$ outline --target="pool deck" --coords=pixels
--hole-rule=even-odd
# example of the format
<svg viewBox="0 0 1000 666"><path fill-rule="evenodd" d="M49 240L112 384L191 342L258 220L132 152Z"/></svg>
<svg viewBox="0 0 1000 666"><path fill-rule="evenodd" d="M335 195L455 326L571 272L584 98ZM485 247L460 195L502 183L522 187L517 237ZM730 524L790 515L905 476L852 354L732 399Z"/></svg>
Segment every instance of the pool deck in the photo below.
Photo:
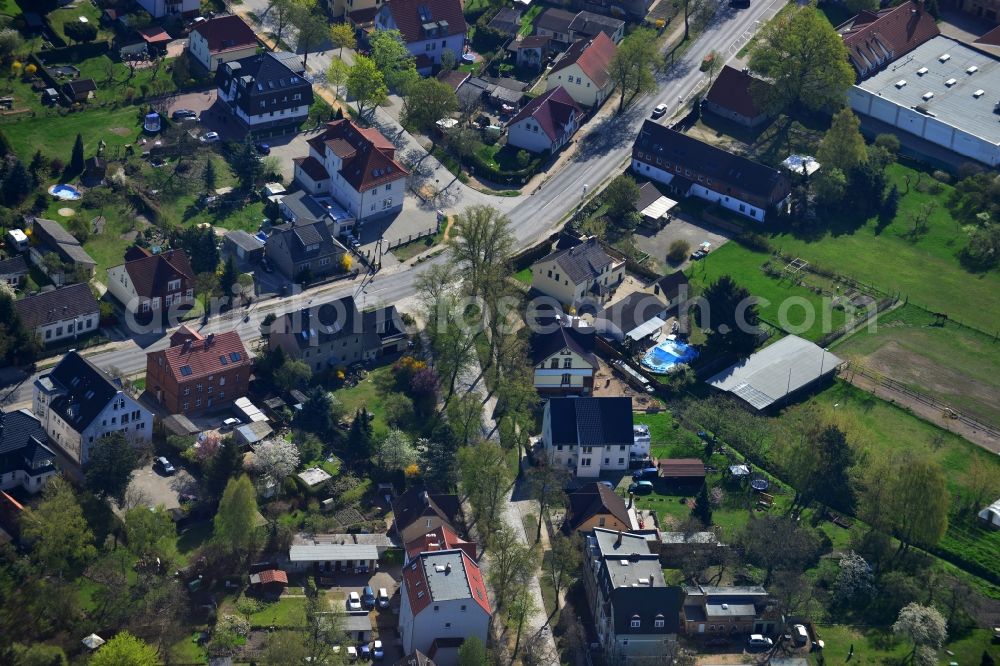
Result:
<svg viewBox="0 0 1000 666"><path fill-rule="evenodd" d="M634 389L622 380L602 358L598 358L599 368L595 374L593 395L597 397L627 397L631 399L633 411L645 411L650 408L659 407L659 401L652 396Z"/></svg>

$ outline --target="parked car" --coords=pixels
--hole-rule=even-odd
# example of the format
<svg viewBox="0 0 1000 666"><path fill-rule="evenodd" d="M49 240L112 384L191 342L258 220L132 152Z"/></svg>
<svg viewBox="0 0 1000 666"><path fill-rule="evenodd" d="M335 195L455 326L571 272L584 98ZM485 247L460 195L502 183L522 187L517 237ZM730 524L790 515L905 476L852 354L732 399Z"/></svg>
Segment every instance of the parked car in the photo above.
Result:
<svg viewBox="0 0 1000 666"><path fill-rule="evenodd" d="M181 120L194 120L198 117L195 111L188 109L178 109L171 114L171 118L176 121Z"/></svg>
<svg viewBox="0 0 1000 666"><path fill-rule="evenodd" d="M258 153L262 155L270 155L270 148L269 144L265 143L256 143L255 147Z"/></svg>
<svg viewBox="0 0 1000 666"><path fill-rule="evenodd" d="M629 485L628 492L638 495L644 495L651 494L654 489L652 482L648 481L638 481Z"/></svg>
<svg viewBox="0 0 1000 666"><path fill-rule="evenodd" d="M362 610L361 600L358 592L353 591L348 594L347 604L348 610L353 611L357 611Z"/></svg>
<svg viewBox="0 0 1000 666"><path fill-rule="evenodd" d="M381 608L387 608L390 603L390 597L385 587L379 588L378 595L378 606Z"/></svg>
<svg viewBox="0 0 1000 666"><path fill-rule="evenodd" d="M667 108L666 104L658 104L652 112L652 118L659 118L666 114Z"/></svg>
<svg viewBox="0 0 1000 666"><path fill-rule="evenodd" d="M696 261L704 258L708 254L703 250L700 249L691 254L691 260Z"/></svg>
<svg viewBox="0 0 1000 666"><path fill-rule="evenodd" d="M346 653L348 658L350 662L355 662L358 658L358 651L356 647L352 646L348 646L346 649Z"/></svg>
<svg viewBox="0 0 1000 666"><path fill-rule="evenodd" d="M220 426L220 431L227 432L241 425L241 420L235 417L231 417L224 420L221 427Z"/></svg>
<svg viewBox="0 0 1000 666"><path fill-rule="evenodd" d="M202 135L200 138L201 142L212 143L219 142L221 139L219 134L213 130Z"/></svg>
<svg viewBox="0 0 1000 666"><path fill-rule="evenodd" d="M809 641L809 635L805 626L801 624L794 624L792 633L793 639L798 646L805 646Z"/></svg>
<svg viewBox="0 0 1000 666"><path fill-rule="evenodd" d="M154 468L159 469L161 473L168 476L174 474L176 470L166 457L160 456L155 459L154 464Z"/></svg>
<svg viewBox="0 0 1000 666"><path fill-rule="evenodd" d="M380 660L384 659L385 654L381 640L375 640L373 644L372 656L374 660Z"/></svg>
<svg viewBox="0 0 1000 666"><path fill-rule="evenodd" d="M760 634L751 634L748 641L748 647L753 648L769 648L773 646L773 640Z"/></svg>
<svg viewBox="0 0 1000 666"><path fill-rule="evenodd" d="M657 477L658 471L657 467L645 467L635 471L632 476L634 480L639 480L653 478Z"/></svg>
<svg viewBox="0 0 1000 666"><path fill-rule="evenodd" d="M376 603L376 598L373 590L371 586L364 586L362 596L362 601L364 608L371 609L375 607Z"/></svg>
<svg viewBox="0 0 1000 666"><path fill-rule="evenodd" d="M371 648L368 643L364 643L359 646L359 652L360 656L363 660L367 660L371 658Z"/></svg>
<svg viewBox="0 0 1000 666"><path fill-rule="evenodd" d="M730 0L730 5L735 8L749 8L751 3L750 0Z"/></svg>

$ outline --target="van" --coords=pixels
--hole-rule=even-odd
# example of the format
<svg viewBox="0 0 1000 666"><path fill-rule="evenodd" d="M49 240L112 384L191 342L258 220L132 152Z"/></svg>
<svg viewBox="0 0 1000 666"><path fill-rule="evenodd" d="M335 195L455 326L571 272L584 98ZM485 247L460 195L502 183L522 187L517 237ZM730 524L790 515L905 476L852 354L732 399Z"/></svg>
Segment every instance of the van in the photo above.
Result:
<svg viewBox="0 0 1000 666"><path fill-rule="evenodd" d="M376 602L376 598L372 587L369 585L364 587L362 594L362 602L365 609L371 609L375 607Z"/></svg>
<svg viewBox="0 0 1000 666"><path fill-rule="evenodd" d="M646 467L636 470L632 475L634 480L648 479L657 477L658 473L657 467Z"/></svg>

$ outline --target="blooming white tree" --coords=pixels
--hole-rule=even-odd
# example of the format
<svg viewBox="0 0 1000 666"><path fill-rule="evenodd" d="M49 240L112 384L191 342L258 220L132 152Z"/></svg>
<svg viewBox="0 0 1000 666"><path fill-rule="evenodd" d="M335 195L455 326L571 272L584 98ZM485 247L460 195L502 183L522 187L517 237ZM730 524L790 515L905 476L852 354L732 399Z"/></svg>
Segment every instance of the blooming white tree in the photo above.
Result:
<svg viewBox="0 0 1000 666"><path fill-rule="evenodd" d="M298 468L300 461L298 448L291 442L279 438L267 441L255 447L255 454L252 464L253 470L267 480L276 483L280 483Z"/></svg>
<svg viewBox="0 0 1000 666"><path fill-rule="evenodd" d="M914 647L911 655L915 663L922 665L937 663L937 657L936 652L943 644L947 638L947 631L945 619L936 608L923 606L914 602L901 609L897 620L892 627L893 632L906 638L912 642Z"/></svg>
<svg viewBox="0 0 1000 666"><path fill-rule="evenodd" d="M380 440L376 444L376 463L385 470L403 469L417 461L417 452L410 437L400 430L393 428Z"/></svg>
<svg viewBox="0 0 1000 666"><path fill-rule="evenodd" d="M855 599L865 598L873 591L873 578L872 569L865 559L852 550L840 560L840 570L836 583L836 598L842 602L849 602Z"/></svg>

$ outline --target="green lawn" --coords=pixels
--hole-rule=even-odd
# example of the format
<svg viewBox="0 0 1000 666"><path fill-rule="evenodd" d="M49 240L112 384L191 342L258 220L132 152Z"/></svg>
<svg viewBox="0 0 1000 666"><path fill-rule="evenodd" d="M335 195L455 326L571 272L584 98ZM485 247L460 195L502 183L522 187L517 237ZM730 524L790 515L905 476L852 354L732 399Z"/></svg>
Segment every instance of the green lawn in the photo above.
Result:
<svg viewBox="0 0 1000 666"><path fill-rule="evenodd" d="M949 322L939 326L931 313L911 305L906 305L893 311L884 313L876 320L874 329L866 327L834 347L834 352L842 358L858 362L910 387L916 391L934 396L960 410L990 423L1000 424L1000 342L996 339Z"/></svg>
<svg viewBox="0 0 1000 666"><path fill-rule="evenodd" d="M158 68L154 66L137 69L131 75L127 65L120 62L113 62L106 54L98 57L88 59L76 65L81 71L81 78L93 78L97 84L98 89L95 96L96 102L127 101L130 96L171 93L177 89L171 75L172 59L161 62Z"/></svg>
<svg viewBox="0 0 1000 666"><path fill-rule="evenodd" d="M895 293L931 311L947 313L950 317L992 333L997 331L996 295L1000 290L1000 271L974 275L962 268L956 256L968 240L958 221L952 218L945 204L952 188L942 184L940 194L918 192L915 188L918 172L903 165L893 164L887 169L891 184L896 184L902 195L897 216L881 230L878 219L854 220L849 210L841 213L832 221L824 223L833 227L818 237L805 237L786 231L771 238L773 245L788 254L798 256L816 265L873 285L887 292ZM929 220L927 233L914 240L910 234L913 226L909 216L929 202L938 205ZM933 183L928 174L923 174L923 184ZM910 179L909 193L905 195L907 175Z"/></svg>
<svg viewBox="0 0 1000 666"><path fill-rule="evenodd" d="M78 2L72 7L54 10L47 15L48 21L53 30L69 44L75 43L65 35L64 28L65 23L79 21L79 17L85 17L87 21L98 27L98 35L95 41L99 41L111 38L113 34L105 29L100 23L101 11L92 2Z"/></svg>
<svg viewBox="0 0 1000 666"><path fill-rule="evenodd" d="M103 139L107 145L110 157L115 155L114 149L135 142L141 135L141 110L137 107L123 107L118 109L102 108L61 116L41 117L2 124L2 131L16 154L23 160L28 161L36 150L41 149L46 156L68 162L77 133L82 135L85 147L85 155L92 155L96 153L98 142Z"/></svg>
<svg viewBox="0 0 1000 666"><path fill-rule="evenodd" d="M339 389L333 392L334 397L343 404L346 414L352 418L356 411L363 406L374 416L373 427L376 432L385 432L388 428L380 394L376 382L383 377L388 378L391 374L391 366L383 366L373 370L366 378L353 387L347 387Z"/></svg>
<svg viewBox="0 0 1000 666"><path fill-rule="evenodd" d="M818 636L826 645L822 653L812 653L809 657L810 664L819 664L818 657L822 654L827 663L845 663L852 645L855 652L848 663L857 666L900 663L909 655L910 647L906 642L897 640L890 632L874 628L866 628L841 625L813 625ZM945 649L955 654L950 655L943 650L939 653L939 662L943 664L954 662L962 666L971 666L979 663L984 651L988 651L995 659L1000 658L1000 648L990 643L991 632L984 629L975 629L967 636L945 645Z"/></svg>
<svg viewBox="0 0 1000 666"><path fill-rule="evenodd" d="M655 413L634 413L633 418L633 424L644 424L649 427L651 442L651 456L656 457L701 457L704 447L700 439L693 433L679 425L668 410Z"/></svg>
<svg viewBox="0 0 1000 666"><path fill-rule="evenodd" d="M514 278L518 281L522 283L530 286L532 281L532 276L531 267L529 266L515 273Z"/></svg>
<svg viewBox="0 0 1000 666"><path fill-rule="evenodd" d="M390 251L398 260L402 262L412 258L432 248L442 242L444 237L444 227L439 232L394 248Z"/></svg>
<svg viewBox="0 0 1000 666"><path fill-rule="evenodd" d="M536 4L527 9L529 10L523 14L520 21L519 36L523 37L531 34L535 18L543 11L543 6Z"/></svg>
<svg viewBox="0 0 1000 666"><path fill-rule="evenodd" d="M723 275L729 275L759 300L758 310L765 323L782 326L785 330L814 341L845 323L847 317L843 311L832 308L828 300L805 288L785 281L780 282L764 273L760 268L769 258L767 254L750 250L735 242L729 242L712 252L705 258L691 266L687 271L690 281L702 290Z"/></svg>
<svg viewBox="0 0 1000 666"><path fill-rule="evenodd" d="M265 608L250 616L251 625L255 627L280 627L287 628L302 627L306 626L305 597L298 598L283 598L274 603L268 604Z"/></svg>
<svg viewBox="0 0 1000 666"><path fill-rule="evenodd" d="M0 14L15 17L19 16L22 12L22 11L16 0L0 0Z"/></svg>
<svg viewBox="0 0 1000 666"><path fill-rule="evenodd" d="M191 664L199 664L207 662L207 654L205 650L198 642L201 632L195 632L191 635L183 638L170 647L170 655L174 663Z"/></svg>

